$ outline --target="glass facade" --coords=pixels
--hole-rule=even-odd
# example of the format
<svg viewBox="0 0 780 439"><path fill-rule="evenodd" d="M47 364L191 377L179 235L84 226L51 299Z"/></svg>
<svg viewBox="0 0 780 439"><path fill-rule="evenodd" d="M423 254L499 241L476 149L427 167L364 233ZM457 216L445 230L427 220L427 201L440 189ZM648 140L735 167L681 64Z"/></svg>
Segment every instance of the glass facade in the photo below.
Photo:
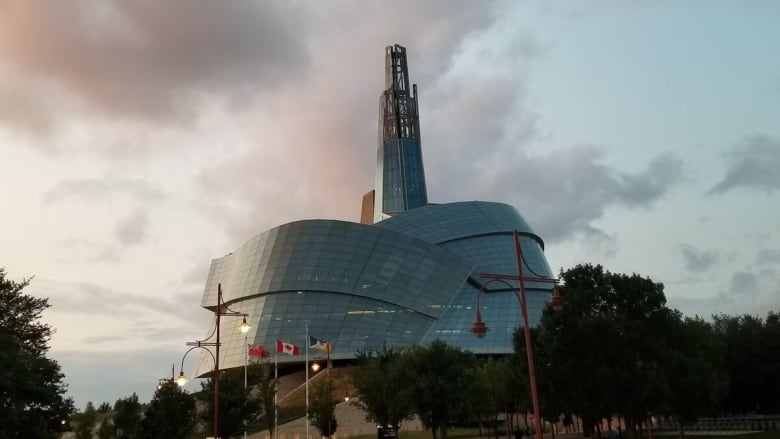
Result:
<svg viewBox="0 0 780 439"><path fill-rule="evenodd" d="M278 338L306 349L305 331L308 323L310 336L333 342L332 359L352 359L358 350L426 344L437 338L479 354L506 354L512 351L512 334L521 321L516 294L501 283L492 283L480 300L482 316L490 330L485 338L478 339L469 331L475 317L475 304L482 272L515 274L517 269L512 236L514 230L519 230L525 262L524 275L552 277L543 253L543 242L530 228L514 208L505 204L485 202L464 202L421 207L401 213L374 225L327 220L298 221L277 227L251 239L234 252L212 261L202 301L203 307L213 310L216 303L217 284L221 284L225 301L232 310L248 313L251 330L245 342L264 345L272 351ZM225 369L244 365L245 339L233 317L222 319L220 363ZM551 289L551 284L526 282L528 309L532 324L537 323ZM199 362L198 374L208 373L214 365L207 353ZM279 362L303 362L304 356L279 355ZM312 356L322 352L310 351Z"/></svg>
<svg viewBox="0 0 780 439"><path fill-rule="evenodd" d="M391 215L427 205L427 196L420 144L417 140L400 139L386 142L383 149L383 189L382 194L383 212Z"/></svg>

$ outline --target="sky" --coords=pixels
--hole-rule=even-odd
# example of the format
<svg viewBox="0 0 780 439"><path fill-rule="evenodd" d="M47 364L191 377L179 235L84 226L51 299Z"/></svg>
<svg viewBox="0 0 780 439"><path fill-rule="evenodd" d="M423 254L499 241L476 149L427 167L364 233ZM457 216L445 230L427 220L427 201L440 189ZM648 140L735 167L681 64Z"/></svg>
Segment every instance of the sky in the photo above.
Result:
<svg viewBox="0 0 780 439"><path fill-rule="evenodd" d="M60 363L77 407L136 394L148 402L159 379L179 370L185 342L203 338L213 315L199 306L211 259L223 256L261 232L290 221L319 218L359 221L361 198L374 184L379 93L384 83L384 46L399 43L407 48L411 80L418 84L423 152L430 202L489 200L514 204L545 242L547 259L554 271L590 261L617 273L640 273L664 284L669 305L688 315L747 314L762 316L780 309L780 59L778 55L780 3L773 1L576 1L230 1L0 1L0 266L15 280L33 277L28 293L50 298L44 321L56 328L49 355Z"/></svg>

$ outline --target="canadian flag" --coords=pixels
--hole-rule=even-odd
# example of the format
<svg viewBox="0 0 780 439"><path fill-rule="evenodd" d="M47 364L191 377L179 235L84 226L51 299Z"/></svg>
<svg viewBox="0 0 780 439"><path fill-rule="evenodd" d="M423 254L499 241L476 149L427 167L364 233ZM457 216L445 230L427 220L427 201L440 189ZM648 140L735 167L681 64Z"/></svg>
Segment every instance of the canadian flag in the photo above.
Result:
<svg viewBox="0 0 780 439"><path fill-rule="evenodd" d="M276 340L276 352L280 352L285 353L289 355L299 355L300 352L298 347L290 343L284 342L280 340Z"/></svg>
<svg viewBox="0 0 780 439"><path fill-rule="evenodd" d="M252 357L265 357L269 356L269 355L266 349L263 345L248 345L248 355Z"/></svg>

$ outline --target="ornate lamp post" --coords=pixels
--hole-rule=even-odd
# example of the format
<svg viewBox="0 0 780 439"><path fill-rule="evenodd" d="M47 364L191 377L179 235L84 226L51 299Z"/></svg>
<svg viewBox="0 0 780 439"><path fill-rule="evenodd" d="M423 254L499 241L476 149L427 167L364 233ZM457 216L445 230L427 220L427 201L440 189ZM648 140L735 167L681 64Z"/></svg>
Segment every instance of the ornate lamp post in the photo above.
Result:
<svg viewBox="0 0 780 439"><path fill-rule="evenodd" d="M479 338L485 337L488 328L482 319L479 303L481 295L489 284L496 282L500 282L508 286L515 294L518 299L524 327L524 336L527 356L529 380L534 415L535 439L542 439L542 432L534 363L527 311L525 289L525 281L557 284L559 279L548 278L539 276L529 277L523 275L523 265L527 265L523 258L518 231L514 230L513 235L518 275L512 275L481 273L480 277L488 280L481 287L477 295L476 306L477 310L476 319L472 326L471 331ZM563 299L555 288L550 305L557 310L563 306ZM514 280L518 282L518 288L513 287L507 280Z"/></svg>
<svg viewBox="0 0 780 439"><path fill-rule="evenodd" d="M193 346L184 355L182 359L182 369L177 381L181 386L188 381L183 372L183 366L184 358L192 350L198 348L202 348L209 352L214 360L213 380L214 386L214 409L213 434L215 438L219 437L218 419L219 405L219 366L220 334L220 324L222 316L235 317L243 317L243 321L240 327L241 332L246 334L250 328L246 320L248 314L236 312L232 310L224 303L221 284L218 284L218 289L217 302L215 310L215 327L211 334L203 340L192 342L187 342L185 346ZM215 347L215 354L213 354L206 347ZM216 334L215 342L211 342L207 341Z"/></svg>

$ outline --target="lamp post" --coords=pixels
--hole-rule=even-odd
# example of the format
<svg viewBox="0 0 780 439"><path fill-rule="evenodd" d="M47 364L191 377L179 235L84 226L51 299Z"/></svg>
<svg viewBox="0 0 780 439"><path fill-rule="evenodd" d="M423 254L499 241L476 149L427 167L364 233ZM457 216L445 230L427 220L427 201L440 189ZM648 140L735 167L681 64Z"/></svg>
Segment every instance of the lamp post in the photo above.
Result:
<svg viewBox="0 0 780 439"><path fill-rule="evenodd" d="M187 342L185 346L193 346L187 351L182 359L182 370L177 381L182 386L187 380L183 373L183 367L184 357L191 351L196 348L203 348L209 352L214 360L213 380L214 386L214 407L213 434L215 438L219 437L218 419L219 405L219 361L220 339L220 329L221 317L225 316L232 317L243 317L243 321L240 327L241 332L246 334L250 328L246 320L248 314L236 312L232 310L224 303L221 284L218 284L217 301L214 312L215 316L215 327L211 334L203 340L192 342ZM205 347L215 347L215 354L211 354L211 351ZM207 341L216 334L215 342L211 342Z"/></svg>
<svg viewBox="0 0 780 439"><path fill-rule="evenodd" d="M175 380L175 364L172 364L171 373L171 374L170 378L162 378L158 379L158 383L157 388L158 390L161 389L164 384L169 383L173 383Z"/></svg>
<svg viewBox="0 0 780 439"><path fill-rule="evenodd" d="M488 280L481 287L477 295L476 304L477 312L475 321L472 326L471 331L479 338L485 337L488 328L482 319L479 303L480 297L488 285L494 282L500 282L508 286L515 294L518 299L524 327L524 335L528 365L529 383L534 414L535 439L542 439L542 432L534 363L526 303L525 280L529 281L558 284L558 279L548 278L537 275L529 277L523 275L523 265L527 265L523 259L522 250L519 239L519 233L515 229L513 236L517 268L517 275L494 274L488 273L480 273L480 277ZM551 305L558 310L562 305L562 299L556 290L554 290ZM514 280L518 282L518 288L513 287L507 280ZM533 272L529 266L529 271Z"/></svg>

